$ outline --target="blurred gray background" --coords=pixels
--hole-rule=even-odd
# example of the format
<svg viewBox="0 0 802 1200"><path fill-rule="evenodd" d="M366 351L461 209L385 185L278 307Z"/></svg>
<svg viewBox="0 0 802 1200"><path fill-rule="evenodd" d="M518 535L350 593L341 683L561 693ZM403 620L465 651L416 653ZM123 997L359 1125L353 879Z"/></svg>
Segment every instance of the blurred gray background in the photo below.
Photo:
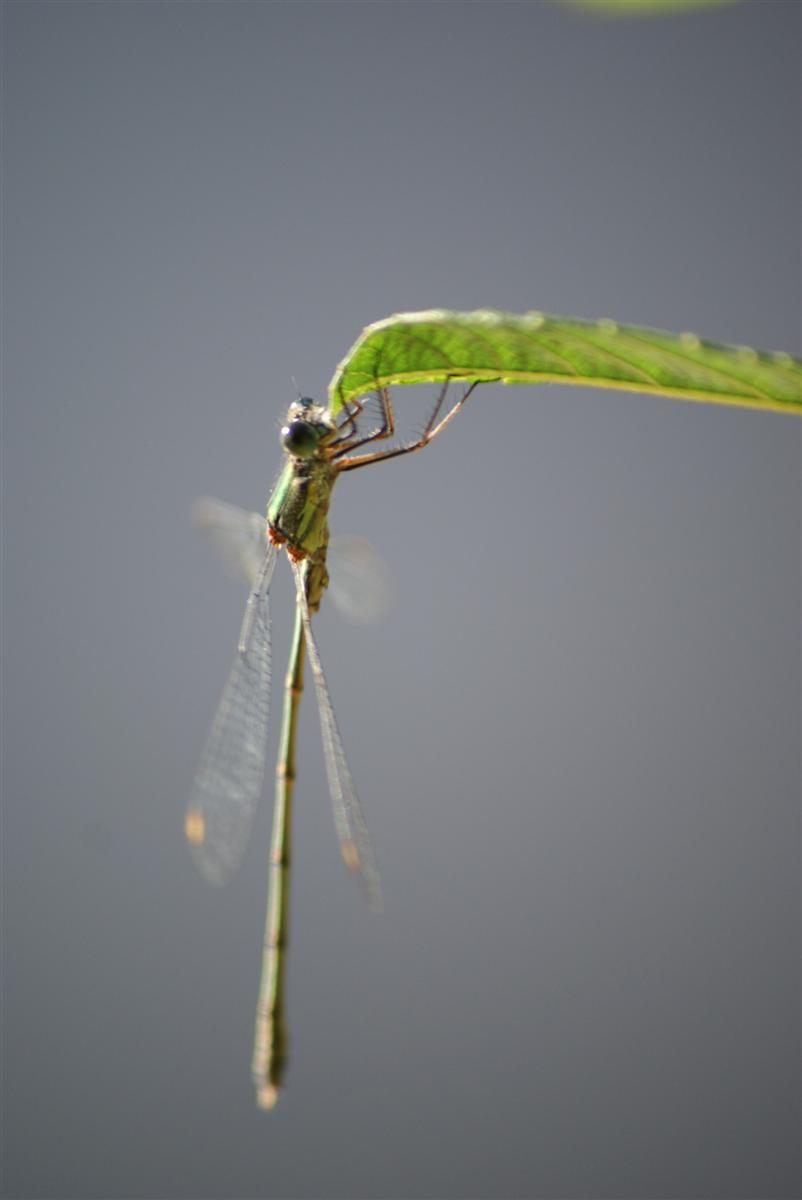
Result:
<svg viewBox="0 0 802 1200"><path fill-rule="evenodd" d="M270 803L264 803L241 875L222 893L204 885L182 843L182 816L203 739L234 651L244 597L189 522L190 503L205 492L261 510L280 459L276 428L295 388L322 397L334 367L366 323L408 308L485 306L613 318L797 353L800 317L800 6L768 0L645 21L602 21L547 3L10 3L5 5L5 547L4 785L5 1195L17 1197L797 1197L800 1186L800 425L795 418L572 388L486 388L427 453L344 478L333 497L333 531L367 535L391 564L396 603L385 625L355 629L326 607L317 621L320 649L384 878L386 915L367 913L336 852L312 694L302 721L289 988L292 1057L286 1093L270 1116L255 1110L248 1072L264 907ZM289 571L275 579L275 679L281 680L290 627Z"/></svg>

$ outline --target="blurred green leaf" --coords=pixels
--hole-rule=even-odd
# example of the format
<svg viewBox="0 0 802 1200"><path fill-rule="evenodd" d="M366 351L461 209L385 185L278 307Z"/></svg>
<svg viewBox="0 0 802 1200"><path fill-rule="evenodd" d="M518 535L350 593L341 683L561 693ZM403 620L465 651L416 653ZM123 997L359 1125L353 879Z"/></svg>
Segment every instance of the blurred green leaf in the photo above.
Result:
<svg viewBox="0 0 802 1200"><path fill-rule="evenodd" d="M737 0L560 0L563 6L583 10L593 15L617 18L659 16L679 14L698 9L706 9L734 4Z"/></svg>

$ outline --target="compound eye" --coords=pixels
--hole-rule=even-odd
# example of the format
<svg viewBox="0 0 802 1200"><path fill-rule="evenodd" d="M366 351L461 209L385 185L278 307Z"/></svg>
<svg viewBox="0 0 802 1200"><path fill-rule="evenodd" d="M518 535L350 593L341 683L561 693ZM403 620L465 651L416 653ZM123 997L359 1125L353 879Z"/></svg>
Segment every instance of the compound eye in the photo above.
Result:
<svg viewBox="0 0 802 1200"><path fill-rule="evenodd" d="M281 441L286 451L295 457L310 457L316 452L319 439L317 428L309 422L296 417L281 429Z"/></svg>

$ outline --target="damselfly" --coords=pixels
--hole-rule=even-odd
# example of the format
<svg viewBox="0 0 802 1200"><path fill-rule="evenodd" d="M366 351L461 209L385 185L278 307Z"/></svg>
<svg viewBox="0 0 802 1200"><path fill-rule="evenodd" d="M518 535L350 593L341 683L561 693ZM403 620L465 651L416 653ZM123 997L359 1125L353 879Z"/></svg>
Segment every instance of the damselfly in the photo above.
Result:
<svg viewBox="0 0 802 1200"><path fill-rule="evenodd" d="M290 405L281 435L286 461L267 505L266 519L216 502L206 502L199 514L227 555L251 582L237 653L203 751L185 821L186 836L202 873L212 882L225 883L241 861L263 783L271 683L269 588L280 548L285 548L295 576L296 616L285 686L270 857L271 869L252 1065L258 1105L267 1109L274 1105L285 1073L287 1037L284 1004L290 870L291 810L296 772L297 719L303 684L305 654L309 659L317 696L327 775L340 851L348 868L359 876L369 905L381 909L381 891L372 846L341 741L311 624L327 586L328 513L332 489L339 474L416 451L430 443L456 415L476 385L470 385L450 408L444 409L448 382L442 388L421 436L409 443L366 451L364 447L394 437L395 422L389 389L378 392L382 419L365 437L358 430L364 403L351 400L334 419L330 410L304 397Z"/></svg>

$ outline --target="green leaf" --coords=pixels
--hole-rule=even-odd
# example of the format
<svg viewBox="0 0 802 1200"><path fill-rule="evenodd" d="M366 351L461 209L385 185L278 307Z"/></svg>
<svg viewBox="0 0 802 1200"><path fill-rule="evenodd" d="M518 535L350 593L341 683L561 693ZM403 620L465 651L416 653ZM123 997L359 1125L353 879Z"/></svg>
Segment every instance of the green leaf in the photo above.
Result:
<svg viewBox="0 0 802 1200"><path fill-rule="evenodd" d="M689 11L721 7L735 2L735 0L563 0L563 4L569 7L584 10L595 16L606 17L644 17L682 14Z"/></svg>
<svg viewBox="0 0 802 1200"><path fill-rule="evenodd" d="M512 384L565 383L671 396L691 400L802 414L802 363L785 352L768 352L705 341L693 334L675 334L603 320L592 322L531 312L521 316L487 309L469 312L433 310L398 314L367 326L337 369L328 389L331 411L336 415L351 399L386 386L458 380Z"/></svg>

